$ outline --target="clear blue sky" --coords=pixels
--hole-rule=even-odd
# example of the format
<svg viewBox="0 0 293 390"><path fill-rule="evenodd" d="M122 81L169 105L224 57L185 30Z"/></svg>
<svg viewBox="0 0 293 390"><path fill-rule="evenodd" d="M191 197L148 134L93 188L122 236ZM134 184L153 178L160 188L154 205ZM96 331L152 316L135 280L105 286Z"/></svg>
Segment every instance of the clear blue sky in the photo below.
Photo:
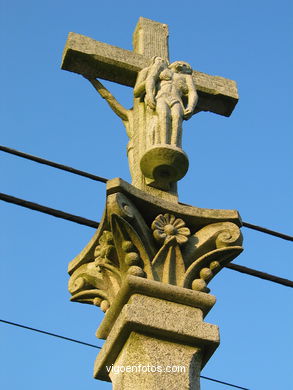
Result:
<svg viewBox="0 0 293 390"><path fill-rule="evenodd" d="M110 178L119 177L130 181L125 149L127 141L123 125L87 82L78 75L60 70L61 55L69 30L127 49L131 49L131 36L140 15L169 25L171 60L186 60L196 70L237 80L240 100L230 119L209 113L201 113L191 119L184 128L184 148L190 159L190 170L179 185L180 201L199 207L238 209L244 221L292 234L292 159L292 26L292 11L289 0L205 1L115 1L28 1L1 0L1 114L1 144ZM69 302L67 265L83 248L94 233L93 229L9 204L1 202L1 303L0 318L21 323L100 345L94 333L104 315L98 308ZM289 288L227 270L222 271L211 284L212 291L217 297L217 304L205 320L220 326L221 345L203 371L204 375L259 390L289 389L292 369L292 294ZM92 370L97 350L20 329L0 323L1 355L0 387L4 389L111 389L110 384L92 379ZM1 153L1 192L93 219L99 220L104 209L105 185L98 183L15 157ZM292 278L292 253L289 242L243 228L245 252L234 262L287 278ZM124 105L131 106L131 89L107 83L108 87ZM226 386L202 380L202 390L227 390Z"/></svg>

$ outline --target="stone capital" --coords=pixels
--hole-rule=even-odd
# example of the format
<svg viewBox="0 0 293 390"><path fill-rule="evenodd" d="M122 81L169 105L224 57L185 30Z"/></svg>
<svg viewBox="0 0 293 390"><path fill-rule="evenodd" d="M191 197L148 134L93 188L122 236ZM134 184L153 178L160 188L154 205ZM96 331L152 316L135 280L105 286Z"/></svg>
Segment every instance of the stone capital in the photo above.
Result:
<svg viewBox="0 0 293 390"><path fill-rule="evenodd" d="M105 213L98 229L92 239L82 252L70 263L68 269L71 276L69 283L69 289L72 294L71 300L101 306L102 310L107 311L114 301L126 278L131 275L145 279L196 291L209 292L207 285L210 281L225 265L236 257L242 250L242 236L239 228L241 221L238 212L234 210L215 210L193 207L163 200L137 189L120 179L112 179L107 186L107 197Z"/></svg>

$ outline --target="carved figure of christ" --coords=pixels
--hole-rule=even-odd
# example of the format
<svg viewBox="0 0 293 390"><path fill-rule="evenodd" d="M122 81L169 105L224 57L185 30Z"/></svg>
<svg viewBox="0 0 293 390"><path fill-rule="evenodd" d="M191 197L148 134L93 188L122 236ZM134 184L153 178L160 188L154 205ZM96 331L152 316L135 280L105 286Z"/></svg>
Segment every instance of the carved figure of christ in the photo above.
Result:
<svg viewBox="0 0 293 390"><path fill-rule="evenodd" d="M189 64L181 61L177 61L169 65L167 62L158 57L155 57L154 64L149 67L149 73L146 78L145 83L145 97L144 99L146 106L155 111L158 118L158 125L155 130L154 141L151 145L168 144L181 148L182 140L182 119L188 120L193 115L198 99L198 97L192 75L192 70ZM139 75L134 90L134 95L136 96L136 90L139 85L139 81ZM185 108L183 101L183 96L187 97L187 102Z"/></svg>
<svg viewBox="0 0 293 390"><path fill-rule="evenodd" d="M133 40L134 51L129 51L105 44L75 33L70 33L63 54L62 69L88 76L93 85L124 123L130 140L128 148L128 156L133 185L141 189L173 201L177 201L177 193L176 182L167 190L163 191L147 186L139 166L140 158L147 146L147 142L145 130L145 125L142 120L146 115L142 112L141 97L134 98L133 110L126 110L96 78L103 79L134 87L139 72L150 65L152 58L156 56L168 61L168 26L145 18L140 18L134 33ZM216 76L210 76L193 70L192 76L199 98L197 105L193 113L201 111L211 111L228 117L233 110L238 100L237 88L235 82Z"/></svg>

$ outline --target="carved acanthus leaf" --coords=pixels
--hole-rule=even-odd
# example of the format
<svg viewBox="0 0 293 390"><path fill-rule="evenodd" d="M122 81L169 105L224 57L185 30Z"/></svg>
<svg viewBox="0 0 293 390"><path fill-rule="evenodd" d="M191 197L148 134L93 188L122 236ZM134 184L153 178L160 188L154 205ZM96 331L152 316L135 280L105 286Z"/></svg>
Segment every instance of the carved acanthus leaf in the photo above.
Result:
<svg viewBox="0 0 293 390"><path fill-rule="evenodd" d="M170 284L176 285L180 286L184 277L185 269L184 261L182 257L181 251L175 236L168 239L152 261L152 266L155 278L155 280Z"/></svg>
<svg viewBox="0 0 293 390"><path fill-rule="evenodd" d="M119 192L108 196L107 201L107 208L108 220L110 224L112 215L116 215L120 217L125 221L129 223L133 230L140 239L140 241L144 244L144 248L150 260L155 256L155 251L154 240L152 236L151 231L141 214L132 202L122 193Z"/></svg>
<svg viewBox="0 0 293 390"><path fill-rule="evenodd" d="M114 214L111 217L111 226L114 238L116 248L119 260L119 268L122 276L127 273L132 275L150 278L153 279L153 275L149 256L145 246L133 227L123 218Z"/></svg>

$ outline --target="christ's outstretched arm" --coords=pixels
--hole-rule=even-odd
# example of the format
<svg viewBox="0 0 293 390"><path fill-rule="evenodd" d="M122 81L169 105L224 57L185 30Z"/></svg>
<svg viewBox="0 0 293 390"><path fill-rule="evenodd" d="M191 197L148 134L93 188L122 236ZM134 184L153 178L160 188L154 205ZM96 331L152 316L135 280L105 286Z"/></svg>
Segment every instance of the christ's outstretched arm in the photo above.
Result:
<svg viewBox="0 0 293 390"><path fill-rule="evenodd" d="M93 86L103 99L105 99L111 108L115 113L117 115L124 121L128 121L129 119L129 112L130 110L125 109L116 99L107 89L101 82L94 78L84 75L84 76Z"/></svg>

